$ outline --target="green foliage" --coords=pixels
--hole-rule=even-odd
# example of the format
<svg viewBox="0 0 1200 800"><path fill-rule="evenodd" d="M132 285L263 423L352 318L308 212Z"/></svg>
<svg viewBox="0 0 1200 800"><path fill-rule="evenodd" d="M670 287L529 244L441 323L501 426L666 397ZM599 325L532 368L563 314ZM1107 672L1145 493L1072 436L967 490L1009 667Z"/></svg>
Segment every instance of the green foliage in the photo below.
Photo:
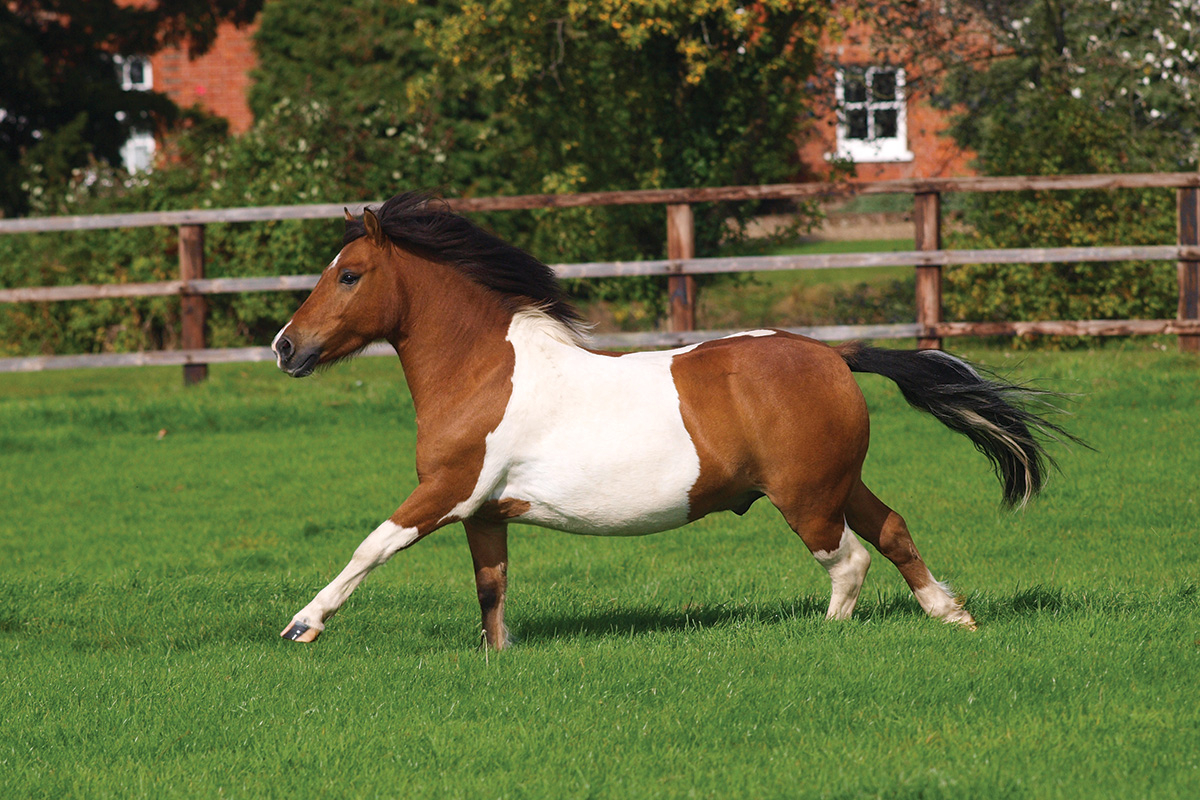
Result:
<svg viewBox="0 0 1200 800"><path fill-rule="evenodd" d="M944 303L949 318L977 320L1023 320L1168 318L1174 316L1177 293L1174 264L1159 262L1118 262L1108 263L961 266L944 269ZM972 233L960 236L960 244L984 248L1169 244L1175 240L1175 193L1166 189L1074 192L1026 192L971 196L963 210ZM959 134L977 150L980 164L990 174L1083 174L1121 171L1126 130L1108 114L1068 93L1016 95L1014 113L1040 108L1036 117L1028 117L1019 137L1009 117L989 115L963 123L971 128ZM1080 346L1084 340L1057 337L1019 342Z"/></svg>
<svg viewBox="0 0 1200 800"><path fill-rule="evenodd" d="M48 179L31 187L35 210L44 213L90 213L313 203L335 197L349 202L383 199L363 195L365 186L385 184L385 168L399 169L404 162L395 157L382 166L377 154L399 136L387 126L385 113L343 115L315 101L299 104L281 101L244 136L214 141L210 120L199 119L175 141L169 162L151 174L132 176L110 169L78 170L66 188ZM0 237L0 283L11 286L157 281L178 277L176 231L165 228L135 229ZM83 352L169 347L177 343L178 299L157 298L6 306L0 310L0 347L8 354ZM235 277L318 272L340 246L342 222L332 221L286 221L206 226L206 276ZM226 346L266 342L297 305L298 298L287 294L256 293L210 297L211 345ZM418 146L411 164L432 162Z"/></svg>
<svg viewBox="0 0 1200 800"><path fill-rule="evenodd" d="M761 4L750 13L733 2L671 3L551 3L544 0L387 5L358 0L332 21L323 5L299 3L268 5L257 41L262 64L253 96L256 108L302 91L336 108L368 113L392 99L389 120L409 142L422 141L446 168L439 184L427 170L398 169L394 180L381 185L380 194L403 188L441 187L450 194L473 195L570 192L773 182L792 178L790 140L795 134L824 12L820 4L799 0ZM666 242L660 208L616 206L488 216L487 224L550 263L663 257ZM572 288L595 299L617 298L663 306L657 280L628 279L582 282ZM726 221L753 212L744 204L699 209L697 253L705 255L730 234ZM384 165L399 154L379 153Z"/></svg>
<svg viewBox="0 0 1200 800"><path fill-rule="evenodd" d="M252 97L257 122L245 136L224 140L213 135L211 123L192 114L156 172L130 179L101 166L75 171L69 183L43 169L27 181L34 213L82 214L126 210L380 200L407 188L441 189L449 195L541 193L775 182L792 177L790 138L794 136L825 10L811 0L775 0L747 10L733 2L556 4L540 0L505 0L487 4L387 4L357 0L333 13L319 3L274 3L265 7L257 41L261 63ZM164 279L175 274L173 231L137 231L0 238L0 280L9 286ZM10 354L170 346L177 321L171 300L0 308L0 347ZM662 208L629 206L483 215L481 222L550 263L663 257L666 237ZM340 223L283 222L206 228L209 276L312 273L329 259L339 240ZM210 298L213 345L265 343L297 301L291 296L257 294ZM572 288L593 298L632 300L660 314L664 297L657 280L625 278L579 283ZM726 221L753 212L751 205L697 207L697 252L707 255L732 234Z"/></svg>
<svg viewBox="0 0 1200 800"><path fill-rule="evenodd" d="M434 23L423 21L417 27L438 57L433 70L413 81L412 92L417 99L433 99L443 94L488 97L489 165L505 181L496 188L504 192L560 192L741 184L787 180L795 171L788 142L795 138L825 11L823 4L801 1L763 3L750 10L723 0L683 4L656 2L553 3L546 0L495 0L465 5L460 13ZM538 220L531 238L545 258L563 261L596 260L599 245L606 256L619 258L660 257L664 250L663 221L657 208L593 208L568 217L556 214L549 226ZM717 205L698 211L697 253L711 253L726 231L724 220L740 211Z"/></svg>

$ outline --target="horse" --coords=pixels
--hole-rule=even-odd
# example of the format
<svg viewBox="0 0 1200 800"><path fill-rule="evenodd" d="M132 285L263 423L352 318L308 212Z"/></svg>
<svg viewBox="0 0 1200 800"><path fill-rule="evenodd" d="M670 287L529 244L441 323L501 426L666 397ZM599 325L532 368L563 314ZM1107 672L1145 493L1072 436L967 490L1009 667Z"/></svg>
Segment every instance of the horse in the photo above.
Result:
<svg viewBox="0 0 1200 800"><path fill-rule="evenodd" d="M933 579L902 517L865 486L861 475L869 438L868 406L852 373L874 373L895 381L907 402L969 438L994 465L1007 507L1023 506L1042 489L1051 460L1041 440L1064 431L1028 407L1040 391L1012 384L942 351L885 349L854 342L834 346L780 330L765 328L665 351L614 353L588 348L587 330L549 266L452 211L438 197L409 191L356 218L346 211L343 244L308 297L271 343L279 368L296 379L354 355L375 340L387 340L398 354L416 412L416 489L358 545L346 567L293 617L280 636L294 642L313 642L368 573L441 527L461 521L473 561L484 648L503 649L511 642L505 619L508 524L523 523L586 535L641 535L674 529L718 511L744 514L755 501L766 496L828 574L832 586L827 618L850 618L872 558L859 536L895 565L928 616L974 630L977 622L945 584Z"/></svg>

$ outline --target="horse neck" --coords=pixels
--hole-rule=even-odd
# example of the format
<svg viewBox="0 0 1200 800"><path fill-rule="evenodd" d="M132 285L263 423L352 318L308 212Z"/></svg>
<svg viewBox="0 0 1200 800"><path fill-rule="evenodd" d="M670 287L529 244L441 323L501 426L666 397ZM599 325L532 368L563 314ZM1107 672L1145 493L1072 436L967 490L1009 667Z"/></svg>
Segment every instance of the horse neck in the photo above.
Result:
<svg viewBox="0 0 1200 800"><path fill-rule="evenodd" d="M505 338L513 315L494 294L447 265L421 259L407 260L398 270L398 292L404 303L401 325L390 340L399 355L417 412L430 403L446 404L456 397L467 397L483 388L489 380L510 377L511 359Z"/></svg>

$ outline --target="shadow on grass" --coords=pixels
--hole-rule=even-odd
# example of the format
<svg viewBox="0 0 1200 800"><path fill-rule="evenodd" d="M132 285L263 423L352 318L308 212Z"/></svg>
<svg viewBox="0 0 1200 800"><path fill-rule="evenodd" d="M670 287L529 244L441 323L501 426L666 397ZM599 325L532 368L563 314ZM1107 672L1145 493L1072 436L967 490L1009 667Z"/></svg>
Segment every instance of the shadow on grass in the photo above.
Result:
<svg viewBox="0 0 1200 800"><path fill-rule="evenodd" d="M743 603L690 606L676 610L652 606L616 606L603 610L586 612L531 615L516 623L520 641L528 643L574 637L597 638L612 636L633 636L667 632L697 631L708 628L766 627L800 621L824 622L829 598L821 596L808 596L776 603ZM924 613L913 597L907 594L896 594L860 601L854 620L870 621L888 618L920 618Z"/></svg>
<svg viewBox="0 0 1200 800"><path fill-rule="evenodd" d="M532 643L567 638L598 638L720 628L776 625L800 621L823 623L829 599L823 596L810 596L773 604L749 603L691 606L677 610L651 606L616 606L603 610L577 613L533 614L516 623L521 642ZM965 604L982 626L1018 620L1121 614L1157 610L1182 611L1200 606L1200 589L1190 582L1185 582L1159 595L1102 590L1068 590L1053 586L1017 587L1011 594L993 595L977 593L965 598ZM905 591L860 598L852 620L860 623L917 621L927 617L913 596Z"/></svg>
<svg viewBox="0 0 1200 800"><path fill-rule="evenodd" d="M250 582L233 587L208 579L178 583L149 581L146 586L136 577L131 581L87 584L70 578L28 586L19 582L0 582L0 640L38 640L42 647L59 647L83 653L142 650L183 653L218 645L276 642L292 606L285 600L300 591L289 582ZM528 644L575 639L596 639L720 629L769 628L783 624L823 625L828 596L815 594L790 600L692 605L679 608L617 602L607 607L537 609L536 605L509 620L519 641ZM1005 594L975 593L964 602L982 627L1012 622L1164 614L1176 619L1200 610L1200 586L1186 580L1156 592L1076 589L1039 585L1017 588ZM424 649L454 648L477 625L475 607L446 608L444 593L429 586L411 586L399 591L378 592L358 608L354 639L365 643L396 636L396 609L442 608L439 614L400 624L409 645ZM862 596L851 624L874 623L900 625L920 624L926 617L914 598L904 591Z"/></svg>
<svg viewBox="0 0 1200 800"><path fill-rule="evenodd" d="M676 610L652 606L616 606L599 611L530 615L516 623L518 639L524 643L570 638L597 638L695 630L716 627L739 627L746 624L759 625L772 625L791 620L824 616L826 603L817 597L799 599L790 603L770 605L748 603L740 604L717 604L705 606L690 606Z"/></svg>

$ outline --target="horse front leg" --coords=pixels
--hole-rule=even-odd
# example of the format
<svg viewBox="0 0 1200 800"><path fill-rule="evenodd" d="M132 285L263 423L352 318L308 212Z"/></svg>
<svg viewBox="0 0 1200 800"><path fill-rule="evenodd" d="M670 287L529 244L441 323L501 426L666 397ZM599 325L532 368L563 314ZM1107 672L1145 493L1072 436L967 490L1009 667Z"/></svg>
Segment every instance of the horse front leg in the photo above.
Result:
<svg viewBox="0 0 1200 800"><path fill-rule="evenodd" d="M318 593L311 602L295 615L290 623L281 633L282 638L299 642L313 642L324 629L326 620L333 616L370 572L387 561L396 553L414 544L429 533L455 520L447 516L457 503L449 493L432 486L420 485L389 519L380 524L356 549L350 561L337 577Z"/></svg>
<svg viewBox="0 0 1200 800"><path fill-rule="evenodd" d="M482 619L482 631L484 647L498 650L505 649L511 642L508 631L504 623L504 607L507 584L507 524L502 522L490 522L468 517L463 522L471 552Z"/></svg>

